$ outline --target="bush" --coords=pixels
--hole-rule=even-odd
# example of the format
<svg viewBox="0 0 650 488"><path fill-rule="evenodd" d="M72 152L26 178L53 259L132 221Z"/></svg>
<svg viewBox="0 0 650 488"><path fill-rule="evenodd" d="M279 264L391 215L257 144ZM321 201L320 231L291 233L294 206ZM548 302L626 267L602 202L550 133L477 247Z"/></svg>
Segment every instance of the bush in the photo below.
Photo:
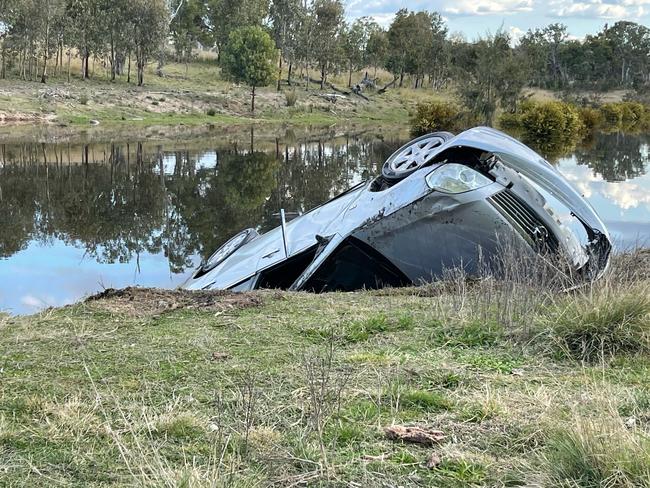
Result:
<svg viewBox="0 0 650 488"><path fill-rule="evenodd" d="M585 422L575 418L572 428L556 432L550 439L548 445L548 453L544 459L551 486L569 486L577 488L606 487L650 487L650 442L648 438L626 428L620 418L616 419L606 418L599 421Z"/></svg>
<svg viewBox="0 0 650 488"><path fill-rule="evenodd" d="M650 291L646 288L628 290L624 292L600 291L587 296L580 295L571 299L568 303L560 302L552 312L547 321L555 343L559 346L561 351L572 358L590 362L622 352L642 352L650 350Z"/></svg>
<svg viewBox="0 0 650 488"><path fill-rule="evenodd" d="M562 102L554 101L539 103L529 102L522 105L520 118L522 128L528 137L534 140L549 140L553 139L566 140L576 139L584 128L584 126L579 113L575 106Z"/></svg>
<svg viewBox="0 0 650 488"><path fill-rule="evenodd" d="M415 116L411 120L411 131L414 137L437 131L446 130L453 130L458 127L462 113L461 109L457 105L447 102L432 101L417 104Z"/></svg>
<svg viewBox="0 0 650 488"><path fill-rule="evenodd" d="M597 109L590 107L583 107L579 109L579 114L583 124L587 129L592 130L600 126L604 123L604 117L602 112Z"/></svg>
<svg viewBox="0 0 650 488"><path fill-rule="evenodd" d="M79 96L79 103L83 105L87 105L89 101L89 97L85 94L83 94Z"/></svg>
<svg viewBox="0 0 650 488"><path fill-rule="evenodd" d="M601 106L600 110L606 122L611 125L620 125L623 121L623 109L620 103L608 103Z"/></svg>
<svg viewBox="0 0 650 488"><path fill-rule="evenodd" d="M208 109L207 112L206 112L208 116L215 116L216 114L216 110L212 108Z"/></svg>
<svg viewBox="0 0 650 488"><path fill-rule="evenodd" d="M297 100L297 93L294 89L290 91L283 92L285 93L286 105L288 107L292 107L296 104Z"/></svg>

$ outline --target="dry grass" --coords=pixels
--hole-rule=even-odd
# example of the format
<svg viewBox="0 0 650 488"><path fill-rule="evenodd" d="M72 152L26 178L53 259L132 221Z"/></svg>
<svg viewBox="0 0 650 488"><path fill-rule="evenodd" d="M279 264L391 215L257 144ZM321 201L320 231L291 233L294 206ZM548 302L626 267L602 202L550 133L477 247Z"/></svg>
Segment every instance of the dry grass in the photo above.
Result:
<svg viewBox="0 0 650 488"><path fill-rule="evenodd" d="M221 314L219 306L232 295L197 296L198 306L183 302L187 297L150 291L111 292L103 298L30 317L9 318L0 322L0 341L6 345L0 363L0 478L7 486L176 486L195 487L250 486L562 486L647 486L648 433L650 429L650 355L630 335L644 319L637 306L647 300L647 270L641 267L643 253L618 257L610 276L579 291L565 292L552 280L536 283L510 264L505 284L494 275L470 282L456 271L444 283L417 288L341 294L264 293L253 306L234 306ZM570 329L619 344L591 363L563 353L557 315L572 317ZM384 435L385 426L414 425L444 432L445 440L433 447L392 441ZM151 305L150 313L134 314L128 304L131 296L145 308L147 299L183 303L177 307ZM635 276L618 268L618 262L637 263ZM590 327L591 315L600 321L595 333ZM612 338L609 332L613 324L620 331ZM638 325L627 328L633 315Z"/></svg>

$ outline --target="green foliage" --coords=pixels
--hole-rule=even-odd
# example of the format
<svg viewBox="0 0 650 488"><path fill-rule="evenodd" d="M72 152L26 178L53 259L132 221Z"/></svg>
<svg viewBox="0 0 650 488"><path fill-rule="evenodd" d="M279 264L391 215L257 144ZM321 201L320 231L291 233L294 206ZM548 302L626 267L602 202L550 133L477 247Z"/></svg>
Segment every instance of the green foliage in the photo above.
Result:
<svg viewBox="0 0 650 488"><path fill-rule="evenodd" d="M584 128L579 112L574 106L563 102L555 101L539 103L529 102L521 106L520 118L521 126L524 131L527 138L539 141L543 141L556 139L561 140L572 140L578 137Z"/></svg>
<svg viewBox="0 0 650 488"><path fill-rule="evenodd" d="M268 33L260 27L253 26L235 29L230 35L222 56L222 66L225 72L232 80L245 83L252 88L251 108L254 113L255 88L268 85L273 81L275 73L274 63L276 58L275 45Z"/></svg>
<svg viewBox="0 0 650 488"><path fill-rule="evenodd" d="M589 130L592 130L600 126L604 123L605 118L603 112L595 108L589 107L582 107L578 109L580 118L585 128Z"/></svg>
<svg viewBox="0 0 650 488"><path fill-rule="evenodd" d="M408 389L399 392L399 398L401 405L405 407L405 408L421 410L429 412L449 410L453 408L453 402L446 396L439 392L414 389Z"/></svg>
<svg viewBox="0 0 650 488"><path fill-rule="evenodd" d="M347 326L344 338L347 342L351 343L365 341L376 334L412 329L414 325L413 318L407 314L396 319L390 319L383 315L378 315L365 320L353 322Z"/></svg>
<svg viewBox="0 0 650 488"><path fill-rule="evenodd" d="M206 113L208 116L215 116L217 112L216 111L214 108L211 108L207 110Z"/></svg>
<svg viewBox="0 0 650 488"><path fill-rule="evenodd" d="M432 339L437 343L453 347L482 347L494 345L503 339L504 335L504 330L502 325L498 323L490 321L473 321L471 322L462 324L459 326L448 326L437 329L432 333Z"/></svg>
<svg viewBox="0 0 650 488"><path fill-rule="evenodd" d="M579 300L573 299L558 303L544 323L556 344L562 352L575 359L586 361L595 361L618 353L650 351L650 294L646 288L618 293L603 292L584 297Z"/></svg>
<svg viewBox="0 0 650 488"><path fill-rule="evenodd" d="M411 133L415 136L423 135L435 131L444 131L455 130L459 126L461 115L461 109L456 105L450 102L429 101L431 102L418 103L415 114L411 120Z"/></svg>
<svg viewBox="0 0 650 488"><path fill-rule="evenodd" d="M650 123L650 109L639 102L629 101L624 102L606 103L600 108L607 126L613 128L624 128L629 129L642 128L646 126Z"/></svg>
<svg viewBox="0 0 650 488"><path fill-rule="evenodd" d="M479 484L485 481L486 475L485 467L479 464L470 462L463 459L448 459L443 461L436 469L436 473L440 474L462 483L465 486Z"/></svg>

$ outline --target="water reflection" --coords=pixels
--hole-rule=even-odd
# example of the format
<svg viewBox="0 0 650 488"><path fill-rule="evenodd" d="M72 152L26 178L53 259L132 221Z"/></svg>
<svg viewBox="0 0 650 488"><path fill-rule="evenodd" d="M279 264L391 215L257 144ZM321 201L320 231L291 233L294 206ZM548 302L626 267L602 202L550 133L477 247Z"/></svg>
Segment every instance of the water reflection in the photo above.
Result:
<svg viewBox="0 0 650 488"><path fill-rule="evenodd" d="M298 213L310 209L381 169L380 164L405 140L401 134L351 134L346 136L300 139L289 133L282 138L257 140L253 137L242 142L218 142L211 138L184 143L151 144L146 142L84 145L0 144L0 308L19 313L33 311L35 307L65 303L106 286L123 286L134 284L171 287L183 281L184 275L230 236L245 227L271 228L277 225L279 208ZM558 159L558 167L577 186L609 223L629 236L635 232L650 236L650 189L648 140L641 135L600 134L568 156Z"/></svg>

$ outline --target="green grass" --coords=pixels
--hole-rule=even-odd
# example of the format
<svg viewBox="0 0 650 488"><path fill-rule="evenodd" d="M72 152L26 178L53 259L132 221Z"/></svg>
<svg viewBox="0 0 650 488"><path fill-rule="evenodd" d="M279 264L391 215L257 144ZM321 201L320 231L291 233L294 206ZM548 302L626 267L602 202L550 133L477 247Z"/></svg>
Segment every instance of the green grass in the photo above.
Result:
<svg viewBox="0 0 650 488"><path fill-rule="evenodd" d="M0 316L0 486L256 486L279 485L342 486L357 482L369 486L401 485L406 486L648 486L650 411L650 354L636 342L645 335L647 278L620 281L610 277L581 292L554 295L552 301L537 301L520 321L500 322L498 311L486 311L479 286L429 295L422 289L322 294L261 292L261 306L243 302L223 309L187 308L158 310L145 291L135 294L135 301L115 297L86 302L28 317ZM435 447L390 441L383 428L396 424L423 426L443 431L447 437ZM580 332L609 353L581 363L584 348L567 355L568 338ZM433 452L440 458L434 467L425 465Z"/></svg>

